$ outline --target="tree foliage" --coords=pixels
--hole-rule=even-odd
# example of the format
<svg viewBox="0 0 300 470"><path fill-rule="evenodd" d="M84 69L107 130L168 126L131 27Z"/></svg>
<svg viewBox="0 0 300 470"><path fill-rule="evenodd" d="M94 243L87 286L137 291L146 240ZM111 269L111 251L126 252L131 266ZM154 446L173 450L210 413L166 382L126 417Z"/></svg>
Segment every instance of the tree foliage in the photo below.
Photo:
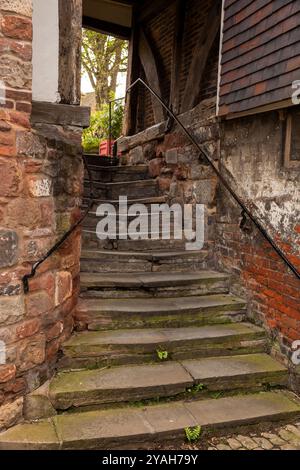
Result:
<svg viewBox="0 0 300 470"><path fill-rule="evenodd" d="M110 99L114 98L117 86L118 73L122 72L126 72L127 65L128 51L127 41L119 39L92 31L83 29L82 54L82 65L83 73L87 73L93 88L95 89L97 111L99 111Z"/></svg>

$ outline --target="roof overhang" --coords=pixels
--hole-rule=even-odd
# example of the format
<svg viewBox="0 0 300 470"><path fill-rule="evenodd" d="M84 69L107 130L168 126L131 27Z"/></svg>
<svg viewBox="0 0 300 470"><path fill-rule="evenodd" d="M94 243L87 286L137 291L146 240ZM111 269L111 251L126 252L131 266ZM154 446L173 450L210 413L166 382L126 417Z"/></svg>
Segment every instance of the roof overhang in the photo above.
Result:
<svg viewBox="0 0 300 470"><path fill-rule="evenodd" d="M129 39L131 34L132 18L132 6L134 2L129 0L120 0L116 1L110 0L83 0L83 27L95 30L103 33L108 34L124 39Z"/></svg>

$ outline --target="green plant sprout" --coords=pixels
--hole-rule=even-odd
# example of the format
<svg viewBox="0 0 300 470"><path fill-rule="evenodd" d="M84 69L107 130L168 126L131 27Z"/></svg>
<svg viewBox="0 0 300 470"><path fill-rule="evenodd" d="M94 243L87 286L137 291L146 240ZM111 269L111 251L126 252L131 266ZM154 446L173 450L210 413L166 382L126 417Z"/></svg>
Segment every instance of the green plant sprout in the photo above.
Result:
<svg viewBox="0 0 300 470"><path fill-rule="evenodd" d="M187 391L189 393L194 393L192 394L199 393L201 391L202 391L207 387L204 384L200 383L201 384L197 384L192 387L193 388L188 388Z"/></svg>
<svg viewBox="0 0 300 470"><path fill-rule="evenodd" d="M201 426L198 425L198 426L191 428L189 427L185 428L185 432L186 438L187 439L189 443L196 442L200 439L201 434L202 430Z"/></svg>
<svg viewBox="0 0 300 470"><path fill-rule="evenodd" d="M157 349L157 355L159 359L159 360L164 361L166 361L168 359L169 355L168 351L159 349Z"/></svg>

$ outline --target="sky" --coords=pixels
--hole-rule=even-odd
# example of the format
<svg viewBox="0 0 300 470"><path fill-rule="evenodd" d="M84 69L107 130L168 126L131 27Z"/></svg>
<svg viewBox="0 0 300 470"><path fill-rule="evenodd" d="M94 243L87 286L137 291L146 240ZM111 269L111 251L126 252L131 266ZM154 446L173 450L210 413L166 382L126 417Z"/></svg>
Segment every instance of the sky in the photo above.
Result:
<svg viewBox="0 0 300 470"><path fill-rule="evenodd" d="M116 98L120 98L125 96L126 84L126 73L120 73L118 77L118 85L116 93ZM88 75L86 73L82 76L81 81L81 91L83 94L92 92L94 91L89 79Z"/></svg>

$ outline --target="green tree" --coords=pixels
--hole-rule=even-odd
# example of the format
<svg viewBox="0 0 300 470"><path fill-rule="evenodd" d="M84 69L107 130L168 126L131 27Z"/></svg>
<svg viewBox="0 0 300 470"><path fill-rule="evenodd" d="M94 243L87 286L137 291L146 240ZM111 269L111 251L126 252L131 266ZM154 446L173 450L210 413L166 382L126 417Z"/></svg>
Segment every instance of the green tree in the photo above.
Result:
<svg viewBox="0 0 300 470"><path fill-rule="evenodd" d="M114 98L117 86L118 73L127 71L128 48L127 41L119 39L92 31L83 29L82 54L82 67L83 73L87 73L90 81L95 91L96 99L96 106L98 111L102 109L103 105L107 103L110 99Z"/></svg>

